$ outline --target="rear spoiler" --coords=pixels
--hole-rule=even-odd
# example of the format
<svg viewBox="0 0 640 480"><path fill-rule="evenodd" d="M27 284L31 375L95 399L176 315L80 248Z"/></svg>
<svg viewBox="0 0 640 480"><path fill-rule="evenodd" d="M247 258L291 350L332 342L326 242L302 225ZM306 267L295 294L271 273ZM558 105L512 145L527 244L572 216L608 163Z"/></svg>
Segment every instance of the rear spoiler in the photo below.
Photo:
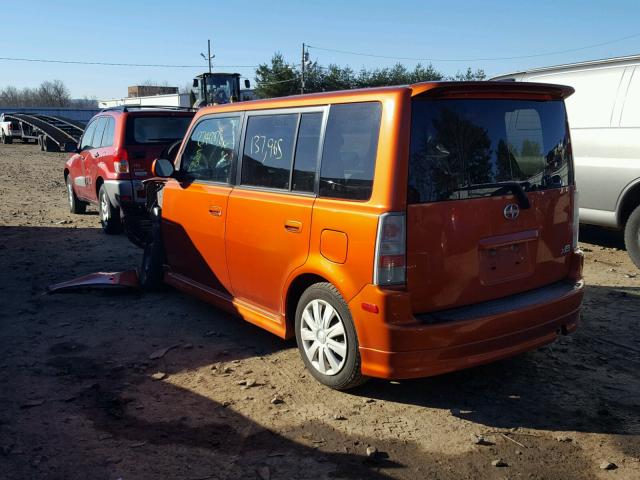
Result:
<svg viewBox="0 0 640 480"><path fill-rule="evenodd" d="M415 84L410 86L412 98L419 96L433 98L456 97L481 97L522 96L545 97L549 99L565 99L575 92L574 88L564 85L527 82L501 81L475 81L471 82L427 82Z"/></svg>

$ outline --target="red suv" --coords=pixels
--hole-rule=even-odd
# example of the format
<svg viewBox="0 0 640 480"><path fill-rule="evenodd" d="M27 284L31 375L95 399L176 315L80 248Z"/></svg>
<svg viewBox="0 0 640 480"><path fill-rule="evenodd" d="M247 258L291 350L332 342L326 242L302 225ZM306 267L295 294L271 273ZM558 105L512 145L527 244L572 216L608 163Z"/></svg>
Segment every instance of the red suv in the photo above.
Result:
<svg viewBox="0 0 640 480"><path fill-rule="evenodd" d="M118 233L122 230L121 211L145 205L146 196L142 181L151 176L151 163L162 154L166 155L172 144L182 139L195 113L189 109L180 109L126 106L103 110L89 122L77 147L72 148L73 155L66 162L64 172L70 211L77 214L84 213L88 204L97 204L103 229L107 234Z"/></svg>

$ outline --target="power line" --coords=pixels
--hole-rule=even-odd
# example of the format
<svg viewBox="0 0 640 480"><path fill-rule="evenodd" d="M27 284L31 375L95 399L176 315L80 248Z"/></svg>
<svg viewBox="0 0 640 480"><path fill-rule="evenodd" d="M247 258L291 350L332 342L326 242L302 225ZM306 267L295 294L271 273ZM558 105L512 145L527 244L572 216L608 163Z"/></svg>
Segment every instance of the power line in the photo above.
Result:
<svg viewBox="0 0 640 480"><path fill-rule="evenodd" d="M161 64L149 64L127 63L96 62L84 61L71 61L65 60L43 59L17 58L13 57L0 57L0 61L18 61L44 63L74 64L85 65L115 66L132 67L149 67L172 68L199 68L203 65L183 65ZM301 77L295 77L295 78L271 82L258 82L262 85L270 85L295 81L299 81ZM216 65L216 67L223 68L257 68L257 65ZM241 77L245 79L250 77Z"/></svg>
<svg viewBox="0 0 640 480"><path fill-rule="evenodd" d="M307 48L337 53L359 56L397 60L423 61L436 62L464 62L487 61L514 60L555 55L579 51L607 45L619 42L633 38L640 37L640 33L636 33L628 36L604 42L581 47L563 50L541 53L526 55L503 57L475 58L446 59L438 58L428 58L400 57L372 54L320 47L307 44Z"/></svg>
<svg viewBox="0 0 640 480"><path fill-rule="evenodd" d="M127 63L120 63L81 61L60 60L54 59L38 59L26 58L4 57L0 57L0 60L5 61L18 61L25 62L48 63L69 64L88 65L111 66L134 67L146 67L169 68L201 68L203 65L184 65L162 64L149 64ZM257 65L216 65L216 67L223 68L257 68Z"/></svg>
<svg viewBox="0 0 640 480"><path fill-rule="evenodd" d="M258 81L257 83L261 86L266 85L278 84L283 83L295 81L299 81L302 79L299 77L295 77L295 78L278 81L268 82L262 82Z"/></svg>

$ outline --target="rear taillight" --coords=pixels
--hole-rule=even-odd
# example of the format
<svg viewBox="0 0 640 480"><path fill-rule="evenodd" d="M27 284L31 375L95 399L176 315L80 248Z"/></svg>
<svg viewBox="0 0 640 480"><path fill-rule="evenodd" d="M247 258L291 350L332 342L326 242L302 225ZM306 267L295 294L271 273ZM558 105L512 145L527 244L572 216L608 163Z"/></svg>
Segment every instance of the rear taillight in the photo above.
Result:
<svg viewBox="0 0 640 480"><path fill-rule="evenodd" d="M573 233L572 244L572 248L574 251L578 249L579 233L579 195L578 191L574 189L573 194L573 204L572 223Z"/></svg>
<svg viewBox="0 0 640 480"><path fill-rule="evenodd" d="M129 173L128 153L126 149L121 149L116 156L114 160L114 168L116 173L120 174Z"/></svg>
<svg viewBox="0 0 640 480"><path fill-rule="evenodd" d="M114 164L115 172L120 174L125 173L129 173L129 165L127 161L125 160L121 160L119 161L115 161Z"/></svg>
<svg viewBox="0 0 640 480"><path fill-rule="evenodd" d="M385 286L403 284L406 282L406 221L404 213L393 212L382 214L379 218L376 245L374 272L374 284Z"/></svg>

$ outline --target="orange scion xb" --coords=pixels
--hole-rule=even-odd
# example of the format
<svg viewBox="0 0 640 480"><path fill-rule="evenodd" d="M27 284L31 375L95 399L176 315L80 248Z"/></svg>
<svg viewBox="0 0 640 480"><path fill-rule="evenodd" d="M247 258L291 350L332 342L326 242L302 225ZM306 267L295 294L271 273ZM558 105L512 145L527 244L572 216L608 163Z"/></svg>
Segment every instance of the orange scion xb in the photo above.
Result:
<svg viewBox="0 0 640 480"><path fill-rule="evenodd" d="M402 379L440 374L494 361L543 346L576 329L583 294L582 255L577 246L578 220L570 134L563 100L574 91L566 86L513 82L433 82L404 86L345 91L212 106L196 113L173 164L164 158L154 161L155 193L150 209L152 233L146 247L140 275L142 286L153 287L163 282L195 295L283 338L296 337L303 363L318 381L335 389L353 388L369 377Z"/></svg>

